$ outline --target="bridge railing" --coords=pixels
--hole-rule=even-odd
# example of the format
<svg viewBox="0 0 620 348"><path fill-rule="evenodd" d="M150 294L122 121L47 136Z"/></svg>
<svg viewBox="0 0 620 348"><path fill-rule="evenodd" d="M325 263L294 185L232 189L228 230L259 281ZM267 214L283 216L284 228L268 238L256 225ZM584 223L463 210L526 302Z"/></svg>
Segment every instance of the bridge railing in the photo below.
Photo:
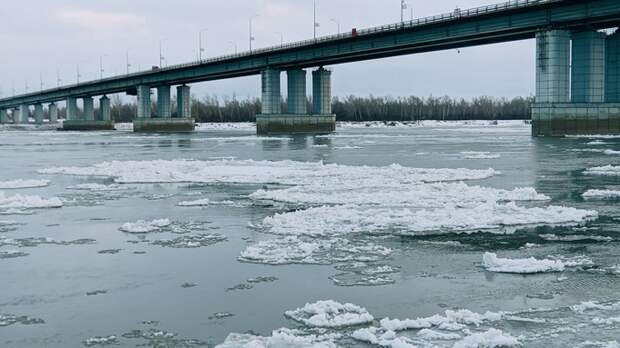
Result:
<svg viewBox="0 0 620 348"><path fill-rule="evenodd" d="M501 3L473 8L465 9L456 8L453 12L410 20L396 23L369 28L343 33L325 36L279 45L205 59L190 62L181 64L177 64L150 70L145 70L137 72L100 79L87 81L70 85L22 95L17 97L21 97L39 94L45 92L49 92L96 83L116 80L120 78L142 76L152 73L183 68L187 68L239 58L247 57L253 55L280 51L293 48L297 48L330 41L334 41L356 37L399 30L406 29L471 17L495 13L504 11L550 3L559 2L564 0L513 0ZM9 100L15 97L0 99L1 100Z"/></svg>

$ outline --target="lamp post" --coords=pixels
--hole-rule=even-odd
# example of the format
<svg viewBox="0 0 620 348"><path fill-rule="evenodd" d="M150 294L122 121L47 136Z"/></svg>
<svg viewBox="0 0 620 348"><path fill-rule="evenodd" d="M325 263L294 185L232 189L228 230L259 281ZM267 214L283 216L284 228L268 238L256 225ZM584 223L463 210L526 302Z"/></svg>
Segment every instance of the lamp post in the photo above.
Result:
<svg viewBox="0 0 620 348"><path fill-rule="evenodd" d="M238 48L236 43L232 41L228 41L229 44L233 46L234 46L234 49L236 55L238 52Z"/></svg>
<svg viewBox="0 0 620 348"><path fill-rule="evenodd" d="M253 25L253 19L257 18L258 16L259 15L255 15L249 18L249 47L250 53L252 50L252 43L255 39L255 37L253 35L253 28L252 23Z"/></svg>
<svg viewBox="0 0 620 348"><path fill-rule="evenodd" d="M126 70L127 76L130 72L130 69L131 65L129 61L129 50L126 50Z"/></svg>
<svg viewBox="0 0 620 348"><path fill-rule="evenodd" d="M317 22L316 17L316 0L313 0L313 29L314 39L315 41L317 36L317 32L316 29L321 25Z"/></svg>
<svg viewBox="0 0 620 348"><path fill-rule="evenodd" d="M162 68L163 68L163 62L165 59L164 55L163 57L163 52L162 43L167 39L160 39L159 42L159 67Z"/></svg>
<svg viewBox="0 0 620 348"><path fill-rule="evenodd" d="M337 20L333 18L331 19L330 20L330 21L335 23L337 26L337 31L339 35L341 33L340 26L340 22Z"/></svg>
<svg viewBox="0 0 620 348"><path fill-rule="evenodd" d="M60 87L61 82L60 73L59 75L59 70L56 70L56 77L57 87Z"/></svg>
<svg viewBox="0 0 620 348"><path fill-rule="evenodd" d="M275 32L273 33L280 36L280 45L283 46L284 40L284 36L282 32Z"/></svg>
<svg viewBox="0 0 620 348"><path fill-rule="evenodd" d="M407 4L405 0L401 0L401 23L404 22L404 12L407 8Z"/></svg>
<svg viewBox="0 0 620 348"><path fill-rule="evenodd" d="M205 50L203 47L203 43L202 39L203 37L203 33L209 32L208 31L208 29L203 29L199 31L199 61L202 61L202 55Z"/></svg>
<svg viewBox="0 0 620 348"><path fill-rule="evenodd" d="M99 56L99 65L100 79L103 79L103 75L105 70L104 71L103 64L103 57L107 57L107 54L104 54Z"/></svg>

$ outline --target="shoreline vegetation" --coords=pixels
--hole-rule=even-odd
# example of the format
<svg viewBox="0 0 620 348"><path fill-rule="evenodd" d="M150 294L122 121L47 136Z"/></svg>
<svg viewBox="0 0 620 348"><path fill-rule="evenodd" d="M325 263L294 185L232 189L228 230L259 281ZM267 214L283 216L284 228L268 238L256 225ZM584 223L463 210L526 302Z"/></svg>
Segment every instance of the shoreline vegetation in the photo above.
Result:
<svg viewBox="0 0 620 348"><path fill-rule="evenodd" d="M531 120L531 105L534 101L534 97L516 97L511 99L483 96L470 99L432 96L423 98L413 96L407 97L376 97L371 95L367 97L350 96L346 97L334 97L332 103L332 110L339 122L411 122L427 120L452 121L461 120ZM239 122L255 122L255 115L261 112L260 98L250 98L240 99L233 97L206 96L201 99L193 97L191 104L192 115L198 123ZM115 122L131 122L136 114L136 104L124 102L120 96L112 97L111 109L112 117ZM173 97L171 104L173 117L176 113L176 101ZM65 115L66 110L62 108L58 111L61 117ZM156 115L156 104L152 103L152 114ZM286 100L282 101L282 110L286 110ZM308 111L313 106L308 99ZM97 115L99 110L94 110Z"/></svg>

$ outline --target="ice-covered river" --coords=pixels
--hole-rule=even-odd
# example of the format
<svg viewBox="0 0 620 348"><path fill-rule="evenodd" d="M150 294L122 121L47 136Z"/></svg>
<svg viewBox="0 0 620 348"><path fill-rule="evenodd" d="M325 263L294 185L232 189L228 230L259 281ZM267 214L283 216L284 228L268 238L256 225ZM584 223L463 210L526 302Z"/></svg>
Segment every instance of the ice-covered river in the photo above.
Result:
<svg viewBox="0 0 620 348"><path fill-rule="evenodd" d="M139 135L126 131L85 133L0 129L0 347L150 346L155 347L575 347L619 347L620 332L620 138L606 136L550 139L531 138L529 125L519 122L467 122L448 124L429 122L417 125L340 125L335 135L261 138L254 135L253 125L204 125L194 134Z"/></svg>

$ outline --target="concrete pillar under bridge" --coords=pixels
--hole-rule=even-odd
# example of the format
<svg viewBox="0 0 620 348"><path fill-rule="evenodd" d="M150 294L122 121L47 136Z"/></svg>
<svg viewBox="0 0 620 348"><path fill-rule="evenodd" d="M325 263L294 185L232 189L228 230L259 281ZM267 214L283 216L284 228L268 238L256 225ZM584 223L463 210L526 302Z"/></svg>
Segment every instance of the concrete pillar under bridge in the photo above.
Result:
<svg viewBox="0 0 620 348"><path fill-rule="evenodd" d="M57 104L53 103L50 103L48 107L49 120L50 124L53 124L58 122L58 109Z"/></svg>
<svg viewBox="0 0 620 348"><path fill-rule="evenodd" d="M40 104L35 104L34 109L34 114L35 122L38 126L39 125L43 124L44 112L43 105L39 103Z"/></svg>
<svg viewBox="0 0 620 348"><path fill-rule="evenodd" d="M335 131L335 116L331 112L331 72L321 67L313 73L313 92L318 91L317 97L313 97L313 112L309 114L307 108L306 81L306 72L302 69L292 69L287 71L288 96L287 101L287 113L281 113L280 77L280 70L267 69L261 73L262 105L262 113L256 116L257 134L261 135L306 133L313 134L323 134Z"/></svg>
<svg viewBox="0 0 620 348"><path fill-rule="evenodd" d="M184 85L177 88L178 95L177 96L177 101L182 106L177 106L178 115L187 115L187 117L178 117L172 118L170 100L170 93L171 87L167 85L157 87L158 98L157 101L157 118L151 118L151 110L150 87L146 86L137 86L138 107L137 116L133 122L133 128L134 132L190 132L194 130L195 126L194 121L189 115L189 87Z"/></svg>
<svg viewBox="0 0 620 348"><path fill-rule="evenodd" d="M14 116L14 122L20 124L25 124L29 123L29 112L30 114L29 106L25 104L23 104L19 106L17 114L17 117Z"/></svg>
<svg viewBox="0 0 620 348"><path fill-rule="evenodd" d="M562 136L574 134L620 134L620 99L616 93L618 74L614 67L618 62L617 56L610 55L606 51L618 49L619 43L614 35L607 37L605 33L589 30L570 33L564 30L553 30L537 33L536 72L536 101L532 107L532 135L537 136ZM570 40L572 40L572 62L571 57Z"/></svg>
<svg viewBox="0 0 620 348"><path fill-rule="evenodd" d="M7 110L3 109L0 109L0 124L4 124L8 123L8 114Z"/></svg>
<svg viewBox="0 0 620 348"><path fill-rule="evenodd" d="M70 104L71 108L75 107L75 114L77 114L77 103L75 98L67 98L67 119L63 123L63 130L82 131L93 131L114 130L114 124L108 117L107 121L103 118L101 100L100 103L100 109L99 116L95 118L94 98L90 96L82 97L83 101L83 105L84 119L79 119L69 114L73 115L73 111L70 111ZM51 114L52 107L50 104L50 116ZM107 98L105 97L101 99ZM109 109L109 102L108 107Z"/></svg>

